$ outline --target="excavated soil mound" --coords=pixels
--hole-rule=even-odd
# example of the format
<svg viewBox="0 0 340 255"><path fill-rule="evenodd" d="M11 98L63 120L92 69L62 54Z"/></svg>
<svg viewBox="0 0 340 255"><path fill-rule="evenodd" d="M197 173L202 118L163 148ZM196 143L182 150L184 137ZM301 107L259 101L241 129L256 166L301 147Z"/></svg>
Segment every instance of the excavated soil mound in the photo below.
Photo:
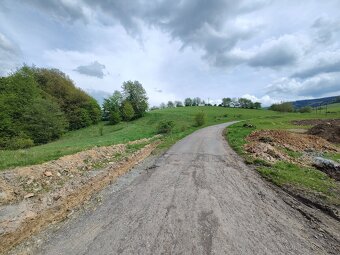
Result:
<svg viewBox="0 0 340 255"><path fill-rule="evenodd" d="M340 144L340 122L339 124L329 123L320 123L322 124L318 124L310 129L308 132L308 134L309 134L324 138L325 139L330 142L338 144Z"/></svg>
<svg viewBox="0 0 340 255"><path fill-rule="evenodd" d="M340 125L340 119L309 119L305 120L296 120L291 122L295 125L306 126L313 126L315 125L328 123L332 125Z"/></svg>
<svg viewBox="0 0 340 255"><path fill-rule="evenodd" d="M337 152L338 148L324 139L316 136L303 134L293 133L287 131L279 130L258 130L260 131L255 131L248 136L247 139L248 142L252 142L266 144L276 147L284 148L295 152L312 151L333 152Z"/></svg>

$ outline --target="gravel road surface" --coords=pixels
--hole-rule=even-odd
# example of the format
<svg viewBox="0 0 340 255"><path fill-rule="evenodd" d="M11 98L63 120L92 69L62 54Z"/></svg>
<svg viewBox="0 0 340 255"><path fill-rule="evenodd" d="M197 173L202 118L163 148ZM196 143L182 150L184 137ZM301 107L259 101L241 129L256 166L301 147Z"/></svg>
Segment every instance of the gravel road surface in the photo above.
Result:
<svg viewBox="0 0 340 255"><path fill-rule="evenodd" d="M321 239L316 237L301 213L289 206L256 172L245 165L223 139L222 132L231 122L202 129L178 142L162 156L154 160L151 164L138 166L116 183L111 185L102 192L102 202L96 209L79 215L48 235L33 254L86 254L90 255L109 254L276 254L325 254L329 251Z"/></svg>

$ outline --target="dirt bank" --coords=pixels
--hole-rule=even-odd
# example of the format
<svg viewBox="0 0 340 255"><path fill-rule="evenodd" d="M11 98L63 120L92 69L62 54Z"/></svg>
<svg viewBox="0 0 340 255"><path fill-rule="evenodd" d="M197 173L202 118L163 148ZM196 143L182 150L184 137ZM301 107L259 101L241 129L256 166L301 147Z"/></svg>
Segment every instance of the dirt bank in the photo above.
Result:
<svg viewBox="0 0 340 255"><path fill-rule="evenodd" d="M331 143L340 144L340 119L312 119L308 120L297 120L292 122L293 124L303 126L314 126L308 130L307 133L313 135L323 138Z"/></svg>
<svg viewBox="0 0 340 255"><path fill-rule="evenodd" d="M1 214L0 219L0 254L19 242L37 232L47 225L62 220L72 212L73 208L79 205L91 197L91 195L99 191L109 183L149 155L159 142L155 139L145 139L126 144L94 148L90 150L63 157L57 160L39 165L27 167L22 167L0 173L0 180L2 197L0 210Z"/></svg>

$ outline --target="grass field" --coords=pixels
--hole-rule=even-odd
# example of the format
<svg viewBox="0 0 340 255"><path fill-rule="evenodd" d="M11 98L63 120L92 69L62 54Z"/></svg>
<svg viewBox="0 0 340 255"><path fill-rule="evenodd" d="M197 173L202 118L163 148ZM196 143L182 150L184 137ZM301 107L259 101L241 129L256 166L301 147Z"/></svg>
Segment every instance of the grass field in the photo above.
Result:
<svg viewBox="0 0 340 255"><path fill-rule="evenodd" d="M233 120L238 120L263 117L269 117L278 115L277 113L266 110L251 110L216 107L183 107L181 108L172 108L148 112L145 117L128 123L124 122L113 126L103 123L79 130L70 132L57 141L23 150L8 151L6 150L0 151L0 169L5 169L17 166L32 165L59 158L60 156L71 154L97 146L104 146L126 142L143 138L153 137L156 133L158 123L163 120L171 121L175 121L175 126L171 135L167 135L160 146L162 148L166 148L188 134L198 129L198 127L194 127L194 115L202 111L206 113L207 117L207 121L205 126L221 123ZM100 129L101 125L103 129L103 136L100 135Z"/></svg>
<svg viewBox="0 0 340 255"><path fill-rule="evenodd" d="M273 165L269 166L259 160L253 159L246 155L243 149L244 144L246 143L245 139L253 130L278 129L310 128L307 126L303 127L294 125L290 122L293 120L306 119L340 119L340 104L335 104L328 107L328 114L323 111L316 113L282 113L274 116L257 118L247 121L255 126L255 128L246 128L242 127L243 123L238 123L228 128L227 139L232 148L239 154L245 158L248 163L258 164L257 169L262 176L279 186L289 186L299 190L303 190L323 196L332 204L340 205L340 196L339 191L340 185L323 173L313 168L302 168L296 165L286 162L279 162ZM330 159L337 160L340 158L340 154L325 154L324 156ZM302 155L292 155L298 157Z"/></svg>
<svg viewBox="0 0 340 255"><path fill-rule="evenodd" d="M7 151L6 150L0 151L0 169L5 169L20 166L36 164L55 159L65 155L71 154L97 146L106 146L154 136L156 133L158 123L163 120L171 120L175 122L175 127L171 134L164 137L160 148L166 148L185 136L200 128L194 126L194 115L202 111L206 113L207 119L205 126L221 123L234 120L249 120L259 128L266 128L270 129L277 128L292 128L293 126L289 122L294 119L317 118L340 118L340 105L336 105L329 108L329 111L336 112L328 115L317 113L302 114L296 113L284 114L266 110L256 110L214 107L192 107L170 108L148 112L145 117L128 123L124 122L113 126L103 123L79 130L67 133L60 139L51 143L23 150ZM241 124L237 124L230 128L229 134L229 141L236 151L242 154L242 147L244 143L244 138L253 130L240 128ZM100 135L100 127L103 127L103 136Z"/></svg>

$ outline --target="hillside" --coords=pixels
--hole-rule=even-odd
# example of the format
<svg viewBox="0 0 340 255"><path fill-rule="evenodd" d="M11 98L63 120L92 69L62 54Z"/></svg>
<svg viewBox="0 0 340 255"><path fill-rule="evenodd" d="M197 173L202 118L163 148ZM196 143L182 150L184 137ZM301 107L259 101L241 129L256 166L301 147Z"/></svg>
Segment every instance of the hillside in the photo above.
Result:
<svg viewBox="0 0 340 255"><path fill-rule="evenodd" d="M116 125L107 125L107 121L83 129L69 132L58 140L47 144L37 146L24 150L0 151L0 169L4 169L17 166L28 165L40 163L58 158L62 156L71 154L91 148L95 146L105 146L112 145L154 136L157 132L157 126L162 121L173 121L175 125L172 133L164 138L161 147L167 147L174 143L181 138L200 128L194 126L194 118L197 113L204 112L207 116L206 126L222 123L233 120L262 119L266 122L266 128L291 128L290 121L295 119L318 118L339 118L339 113L340 107L333 107L331 114L317 113L308 113L304 114L296 113L279 113L267 110L242 109L238 108L210 107L183 107L162 109L148 112L145 117L129 122L122 122Z"/></svg>
<svg viewBox="0 0 340 255"><path fill-rule="evenodd" d="M297 108L301 108L307 106L315 107L329 104L333 104L340 101L339 96L331 96L333 97L318 98L316 99L300 100L292 102L294 107Z"/></svg>
<svg viewBox="0 0 340 255"><path fill-rule="evenodd" d="M279 113L263 110L253 110L233 108L213 107L180 107L178 108L170 108L148 112L145 117L129 122L122 122L116 125L109 125L105 122L100 123L80 130L68 132L57 141L23 150L0 151L0 169L3 169L16 166L35 164L58 158L61 156L71 154L97 146L104 146L126 142L154 136L157 132L157 126L162 121L173 121L175 125L171 135L167 136L162 146L167 146L188 134L199 128L194 126L194 116L199 112L205 112L207 116L206 126L226 122L232 120L237 120L276 115Z"/></svg>

